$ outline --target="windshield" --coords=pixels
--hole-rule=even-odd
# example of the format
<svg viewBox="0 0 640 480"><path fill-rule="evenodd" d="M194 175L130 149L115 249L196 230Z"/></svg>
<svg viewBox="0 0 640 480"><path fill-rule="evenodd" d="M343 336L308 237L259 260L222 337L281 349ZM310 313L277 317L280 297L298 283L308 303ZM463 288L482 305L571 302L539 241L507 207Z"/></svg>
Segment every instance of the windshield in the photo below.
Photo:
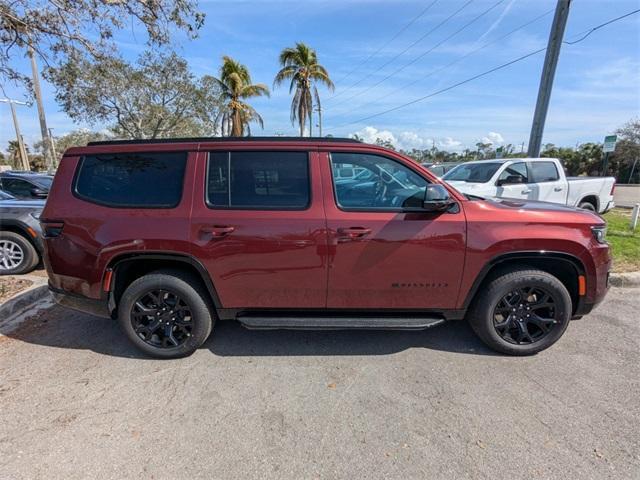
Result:
<svg viewBox="0 0 640 480"><path fill-rule="evenodd" d="M8 200L16 198L14 197L9 194L2 191L0 191L0 200Z"/></svg>
<svg viewBox="0 0 640 480"><path fill-rule="evenodd" d="M33 182L39 186L40 186L46 189L50 189L51 185L52 185L53 177L46 176L42 176L42 177L33 178Z"/></svg>
<svg viewBox="0 0 640 480"><path fill-rule="evenodd" d="M462 181L472 183L484 183L489 181L500 167L503 163L493 162L489 162L485 163L469 163L460 165L451 170L443 176L443 180L448 181Z"/></svg>

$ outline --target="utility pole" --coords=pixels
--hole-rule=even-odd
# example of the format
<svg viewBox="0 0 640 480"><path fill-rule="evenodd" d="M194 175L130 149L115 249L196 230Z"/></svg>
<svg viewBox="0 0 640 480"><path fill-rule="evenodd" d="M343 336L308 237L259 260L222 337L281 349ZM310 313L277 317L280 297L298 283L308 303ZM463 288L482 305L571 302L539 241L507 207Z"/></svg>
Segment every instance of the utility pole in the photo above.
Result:
<svg viewBox="0 0 640 480"><path fill-rule="evenodd" d="M27 103L9 99L8 97L4 99L0 99L0 102L9 103L11 111L18 144L18 152L21 162L22 168L29 172L30 168L28 157L26 150L20 130L17 115L15 109L15 104L24 105L28 105Z"/></svg>
<svg viewBox="0 0 640 480"><path fill-rule="evenodd" d="M43 103L38 70L33 47L29 44L28 53L31 63L33 82L34 92L36 100L40 125L43 144L43 151L48 172L52 174L55 167L52 145L47 126Z"/></svg>
<svg viewBox="0 0 640 480"><path fill-rule="evenodd" d="M569 12L571 0L558 0L548 42L535 110L528 147L528 157L539 157L541 144L555 73Z"/></svg>
<svg viewBox="0 0 640 480"><path fill-rule="evenodd" d="M48 128L49 137L51 142L52 151L53 159L54 157L54 162L57 163L57 151L55 142L54 137L52 132L52 128Z"/></svg>
<svg viewBox="0 0 640 480"><path fill-rule="evenodd" d="M319 136L322 137L322 108L320 104L318 104L316 108L318 115L319 122L317 126L318 126L319 130Z"/></svg>

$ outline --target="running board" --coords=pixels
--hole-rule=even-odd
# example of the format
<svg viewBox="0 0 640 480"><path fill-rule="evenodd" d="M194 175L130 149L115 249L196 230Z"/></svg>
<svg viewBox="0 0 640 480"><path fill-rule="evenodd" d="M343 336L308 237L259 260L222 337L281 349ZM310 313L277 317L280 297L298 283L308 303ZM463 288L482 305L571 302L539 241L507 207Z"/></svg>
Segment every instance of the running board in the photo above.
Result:
<svg viewBox="0 0 640 480"><path fill-rule="evenodd" d="M444 323L445 319L438 317L298 317L276 316L243 315L236 318L246 329L286 329L309 330L328 330L361 329L408 330L423 330Z"/></svg>

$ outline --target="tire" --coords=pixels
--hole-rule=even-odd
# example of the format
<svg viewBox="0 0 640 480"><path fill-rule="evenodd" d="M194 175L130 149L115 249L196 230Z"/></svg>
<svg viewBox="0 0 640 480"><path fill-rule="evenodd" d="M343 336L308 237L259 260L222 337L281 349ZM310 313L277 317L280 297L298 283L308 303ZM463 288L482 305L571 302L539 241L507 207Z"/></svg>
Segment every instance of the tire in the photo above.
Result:
<svg viewBox="0 0 640 480"><path fill-rule="evenodd" d="M33 270L38 264L40 260L38 253L35 248L28 239L18 233L7 231L0 231L0 275L11 275L24 274Z"/></svg>
<svg viewBox="0 0 640 480"><path fill-rule="evenodd" d="M190 355L206 341L212 330L214 319L208 293L201 287L199 279L192 275L180 271L164 270L150 273L133 281L124 292L118 306L118 319L121 327L134 345L146 354L159 358L180 358Z"/></svg>
<svg viewBox="0 0 640 480"><path fill-rule="evenodd" d="M554 276L536 269L516 269L504 272L489 282L481 293L477 295L468 315L468 320L473 330L486 345L497 352L521 356L535 354L553 345L564 333L569 323L572 311L572 300L565 286ZM545 307L551 303L552 307Z"/></svg>
<svg viewBox="0 0 640 480"><path fill-rule="evenodd" d="M589 211L596 212L596 208L589 202L581 202L578 207L581 209L584 209Z"/></svg>

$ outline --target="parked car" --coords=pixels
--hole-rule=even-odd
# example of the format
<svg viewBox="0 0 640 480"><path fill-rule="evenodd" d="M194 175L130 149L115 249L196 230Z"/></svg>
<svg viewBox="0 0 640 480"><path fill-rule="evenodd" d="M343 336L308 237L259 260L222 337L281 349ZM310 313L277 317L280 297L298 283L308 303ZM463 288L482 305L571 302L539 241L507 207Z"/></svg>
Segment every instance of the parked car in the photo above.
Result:
<svg viewBox="0 0 640 480"><path fill-rule="evenodd" d="M459 162L444 162L440 163L424 163L422 164L424 167L429 169L432 173L438 177L441 177L449 171L457 166L462 164Z"/></svg>
<svg viewBox="0 0 640 480"><path fill-rule="evenodd" d="M45 202L41 200L20 200L5 192L0 191L0 275L22 274L30 272L40 263L43 247L39 218Z"/></svg>
<svg viewBox="0 0 640 480"><path fill-rule="evenodd" d="M0 189L20 199L46 199L53 180L53 176L34 172L22 171L7 171L5 172L0 172Z"/></svg>
<svg viewBox="0 0 640 480"><path fill-rule="evenodd" d="M566 177L561 162L553 158L518 158L516 159L499 159L467 162L453 169L443 176L444 180L462 193L485 197L509 198L546 201L604 213L615 206L613 195L615 187L615 177Z"/></svg>
<svg viewBox="0 0 640 480"><path fill-rule="evenodd" d="M200 139L95 142L68 150L61 162L41 219L46 243L45 262L53 295L60 304L117 320L128 337L143 352L165 358L189 355L207 339L216 321L236 319L247 328L330 329L347 328L424 329L451 320L467 319L480 338L492 349L521 356L538 352L558 341L571 319L583 316L602 300L607 290L611 259L603 219L591 212L530 200L489 200L463 195L406 157L394 151L348 139L250 137L241 139ZM335 165L368 171L360 181L339 186L333 174Z"/></svg>

